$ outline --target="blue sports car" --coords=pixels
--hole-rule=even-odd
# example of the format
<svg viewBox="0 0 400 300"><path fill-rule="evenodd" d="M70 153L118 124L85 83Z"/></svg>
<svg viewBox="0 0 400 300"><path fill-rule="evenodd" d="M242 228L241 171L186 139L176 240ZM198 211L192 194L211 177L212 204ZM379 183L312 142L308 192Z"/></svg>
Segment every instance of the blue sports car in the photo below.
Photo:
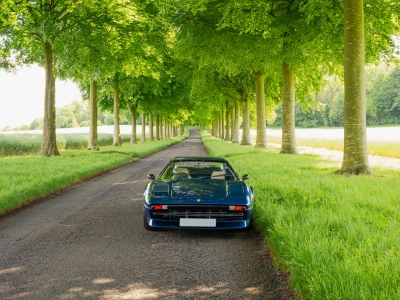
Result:
<svg viewBox="0 0 400 300"><path fill-rule="evenodd" d="M148 230L153 230L158 228L211 229L251 229L253 225L253 216L254 196L252 187L248 186L244 181L249 178L247 174L240 178L228 161L222 158L210 157L176 157L170 161L157 178L152 173L147 176L152 180L146 187L144 193L144 227Z"/></svg>

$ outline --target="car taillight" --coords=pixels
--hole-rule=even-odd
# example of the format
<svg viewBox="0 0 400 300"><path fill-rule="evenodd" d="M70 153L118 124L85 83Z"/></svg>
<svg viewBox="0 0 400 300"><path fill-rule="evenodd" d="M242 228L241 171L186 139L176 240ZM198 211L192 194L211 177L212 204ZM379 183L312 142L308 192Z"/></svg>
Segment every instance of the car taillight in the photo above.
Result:
<svg viewBox="0 0 400 300"><path fill-rule="evenodd" d="M245 209L245 207L243 206L229 206L229 210L238 211L244 211Z"/></svg>
<svg viewBox="0 0 400 300"><path fill-rule="evenodd" d="M166 205L153 205L153 210L164 210L168 209L168 206Z"/></svg>

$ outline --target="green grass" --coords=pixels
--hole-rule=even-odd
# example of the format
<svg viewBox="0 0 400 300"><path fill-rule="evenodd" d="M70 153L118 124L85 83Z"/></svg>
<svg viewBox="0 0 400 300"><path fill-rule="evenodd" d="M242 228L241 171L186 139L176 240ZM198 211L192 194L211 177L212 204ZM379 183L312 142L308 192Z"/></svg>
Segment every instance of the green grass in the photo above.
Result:
<svg viewBox="0 0 400 300"><path fill-rule="evenodd" d="M400 143L396 142L374 141L369 141L367 147L368 154L393 158L400 158ZM343 139L330 139L308 138L309 139L301 138L296 138L296 145L316 148L324 148L330 150L338 150L343 151L343 146L344 142ZM281 144L281 137L272 136L268 136L268 142L272 143Z"/></svg>
<svg viewBox="0 0 400 300"><path fill-rule="evenodd" d="M400 196L400 172L374 168L374 175L352 176L335 175L328 162L312 155L278 155L279 149L256 149L250 146L242 146L223 141L203 133L203 140L211 155L226 157L242 176L247 172L250 176L249 183L255 189L256 205L256 224L265 236L265 241L272 249L277 265L289 272L291 285L304 299L400 299Z"/></svg>
<svg viewBox="0 0 400 300"><path fill-rule="evenodd" d="M26 155L29 154L40 154L42 139L42 134L36 133L15 133L13 134L0 134L0 156ZM86 149L88 145L89 135L85 133L65 133L61 134L57 134L57 146L59 150ZM103 146L112 145L113 141L113 134L100 133L98 136L98 145ZM123 143L129 143L130 139L130 134L123 134L121 137ZM136 139L140 140L139 135Z"/></svg>
<svg viewBox="0 0 400 300"><path fill-rule="evenodd" d="M109 146L101 147L101 151L77 150L70 150L62 151L60 156L45 157L40 155L9 156L0 158L0 214L6 211L16 208L33 200L47 195L57 190L67 187L99 173L125 164L160 150L165 147L180 141L188 136L190 132L186 131L183 136L157 141L149 141L145 143L131 144L124 144L118 147Z"/></svg>

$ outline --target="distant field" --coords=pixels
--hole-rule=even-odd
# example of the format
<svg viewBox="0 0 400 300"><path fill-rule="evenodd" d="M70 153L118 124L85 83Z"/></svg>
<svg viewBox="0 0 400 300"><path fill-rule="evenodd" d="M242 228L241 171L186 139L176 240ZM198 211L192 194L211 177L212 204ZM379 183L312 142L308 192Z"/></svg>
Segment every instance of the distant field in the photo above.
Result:
<svg viewBox="0 0 400 300"><path fill-rule="evenodd" d="M0 136L0 156L22 155L31 154L39 154L41 149L42 135L42 130L33 130L29 131L3 132ZM87 149L89 138L89 128L67 128L57 129L57 146L59 150L68 150ZM98 129L98 144L100 147L112 145L113 141L113 126L100 126ZM122 125L120 129L122 142L125 143L130 143L131 125ZM141 134L141 126L137 126L137 138L139 141ZM146 131L146 137L148 134L148 128Z"/></svg>
<svg viewBox="0 0 400 300"><path fill-rule="evenodd" d="M313 138L330 140L341 139L343 140L344 132L344 128L318 128L302 129L296 128L296 138L303 139L309 139ZM400 142L400 126L396 127L373 127L367 128L367 140L370 141ZM282 133L281 129L267 129L267 136L276 137L281 137ZM256 134L256 130L252 130L252 136Z"/></svg>
<svg viewBox="0 0 400 300"><path fill-rule="evenodd" d="M367 138L368 142L367 149L369 155L374 155L392 158L400 158L400 126L398 127L381 127L367 128ZM318 128L314 129L296 129L296 145L315 148L323 148L329 150L336 150L343 151L344 142L343 141L344 132L343 128ZM280 129L267 129L267 137L268 143L280 144L282 132ZM252 130L252 138L255 143L256 130Z"/></svg>

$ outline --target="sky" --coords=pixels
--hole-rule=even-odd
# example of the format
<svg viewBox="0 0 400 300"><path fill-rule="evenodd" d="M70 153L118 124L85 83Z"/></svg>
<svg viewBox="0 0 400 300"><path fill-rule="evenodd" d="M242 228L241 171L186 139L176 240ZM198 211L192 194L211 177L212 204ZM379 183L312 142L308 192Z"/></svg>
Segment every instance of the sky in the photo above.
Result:
<svg viewBox="0 0 400 300"><path fill-rule="evenodd" d="M45 73L43 68L35 65L20 68L15 74L8 73L0 69L0 129L7 126L16 127L25 124L29 125L37 118L43 117L44 113L44 99ZM56 107L59 108L68 104L76 100L83 101L78 87L73 82L56 80Z"/></svg>

